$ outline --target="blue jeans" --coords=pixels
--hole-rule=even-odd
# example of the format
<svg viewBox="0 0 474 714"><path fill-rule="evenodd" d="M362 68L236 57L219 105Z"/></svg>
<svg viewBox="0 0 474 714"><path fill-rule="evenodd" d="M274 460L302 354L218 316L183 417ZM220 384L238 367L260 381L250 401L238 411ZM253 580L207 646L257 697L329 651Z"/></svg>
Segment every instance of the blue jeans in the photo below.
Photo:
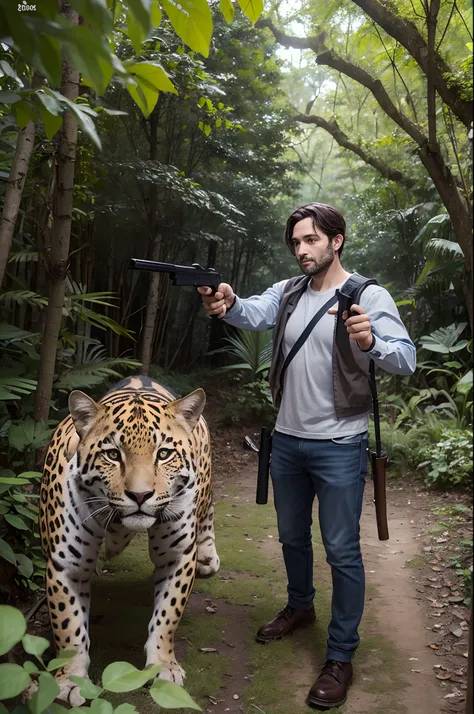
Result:
<svg viewBox="0 0 474 714"><path fill-rule="evenodd" d="M351 660L359 643L358 627L363 613L365 590L365 576L360 547L360 520L367 467L367 434L335 439L316 440L299 438L274 431L272 446L271 472L278 523L279 539L282 544L288 582L288 605L298 609L310 609L315 595L313 580L313 555L311 533L313 500L316 494L319 505L318 515L323 543L332 573L333 590L332 599L332 616L329 628L327 658L347 662Z"/></svg>

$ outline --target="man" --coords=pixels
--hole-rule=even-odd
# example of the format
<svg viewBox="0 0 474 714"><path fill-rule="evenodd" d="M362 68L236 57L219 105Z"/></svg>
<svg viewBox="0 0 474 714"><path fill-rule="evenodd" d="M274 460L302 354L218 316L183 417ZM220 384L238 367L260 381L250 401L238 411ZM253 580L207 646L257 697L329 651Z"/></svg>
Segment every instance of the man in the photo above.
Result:
<svg viewBox="0 0 474 714"><path fill-rule="evenodd" d="M368 417L371 402L367 375L370 359L385 372L408 375L415 371L416 352L389 293L379 285L370 285L363 291L359 303L352 306L350 316L343 312L341 325L346 348L335 337L336 307L323 311L323 315L288 367L282 385L282 363L308 323L350 276L340 263L346 228L343 216L330 205L313 203L293 211L287 222L285 239L304 275L276 283L261 295L243 299L236 296L230 285L222 283L213 297L209 288L199 288L207 315L216 315L237 328L263 330L275 326L273 341L274 351L269 377L275 402L279 408L272 444L271 472L278 523L288 581L288 603L273 620L259 628L256 639L262 643L281 638L315 620L311 530L313 497L318 496L320 529L333 581L332 612L325 665L308 695L307 703L314 708L334 708L344 703L352 676L352 660L359 643L358 628L364 607L365 579L360 547L359 526L367 467Z"/></svg>

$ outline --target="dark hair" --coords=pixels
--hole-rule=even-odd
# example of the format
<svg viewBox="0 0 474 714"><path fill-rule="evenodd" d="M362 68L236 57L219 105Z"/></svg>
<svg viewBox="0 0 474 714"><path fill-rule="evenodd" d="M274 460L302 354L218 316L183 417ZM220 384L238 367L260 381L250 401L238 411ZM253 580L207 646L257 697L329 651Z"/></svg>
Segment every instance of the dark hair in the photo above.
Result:
<svg viewBox="0 0 474 714"><path fill-rule="evenodd" d="M292 244L292 239L294 227L298 222L308 217L312 219L313 227L322 231L331 241L338 233L345 239L346 224L344 218L336 209L329 205L318 203L311 203L295 210L288 219L285 230L285 240L291 252L295 255L295 250ZM344 245L343 242L338 250L339 257L341 256Z"/></svg>

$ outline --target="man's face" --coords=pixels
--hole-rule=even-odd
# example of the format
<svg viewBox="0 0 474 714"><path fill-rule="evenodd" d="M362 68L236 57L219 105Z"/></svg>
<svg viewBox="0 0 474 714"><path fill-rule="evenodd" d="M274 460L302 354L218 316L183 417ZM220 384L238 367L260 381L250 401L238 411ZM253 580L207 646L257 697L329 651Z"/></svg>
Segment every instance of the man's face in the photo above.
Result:
<svg viewBox="0 0 474 714"><path fill-rule="evenodd" d="M342 236L336 236L331 242L327 235L313 225L312 219L308 217L295 224L293 231L292 242L295 251L295 255L302 270L307 276L312 276L327 270L334 261L335 253L342 243Z"/></svg>

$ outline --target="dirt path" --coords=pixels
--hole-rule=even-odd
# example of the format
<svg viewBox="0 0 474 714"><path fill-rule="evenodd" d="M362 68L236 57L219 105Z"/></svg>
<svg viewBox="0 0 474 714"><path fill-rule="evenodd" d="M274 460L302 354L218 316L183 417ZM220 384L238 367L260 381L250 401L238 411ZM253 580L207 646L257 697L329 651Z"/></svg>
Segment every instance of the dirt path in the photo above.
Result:
<svg viewBox="0 0 474 714"><path fill-rule="evenodd" d="M438 714L443 695L433 675L433 669L437 664L437 657L429 647L430 639L427 632L427 618L416 585L415 576L407 563L421 554L416 526L410 523L403 506L393 505L389 510L390 541L382 543L377 538L371 488L368 483L361 522L363 550L367 582L367 595L363 629L368 634L371 651L364 656L360 665L355 660L355 676L349 699L344 708L344 714L370 714L379 710L387 714ZM321 664L324 652L311 658L306 647L305 656L301 656L296 677L300 691L297 696L298 704L302 707L307 692L317 673L317 664ZM377 693L377 669L380 663L377 651L383 651L386 646L393 650L391 667L388 678L384 672L381 678L395 691ZM255 473L253 469L245 469L233 486L238 490L240 501L252 503L254 496ZM284 579L284 564L276 537L259 542L259 547L278 569L280 575ZM330 569L321 559L315 565L315 585L324 584L326 588L330 588ZM308 645L308 632L298 632L293 637L294 645ZM216 714L222 714L229 709L212 708ZM317 530L316 518L313 530Z"/></svg>
<svg viewBox="0 0 474 714"><path fill-rule="evenodd" d="M379 541L376 534L374 508L370 498L371 484L368 484L361 526L361 535L368 593L366 607L369 613L378 623L378 632L391 641L399 654L402 667L399 672L405 683L401 699L409 712L420 714L434 714L439 711L442 694L433 676L433 668L438 664L436 656L429 647L430 639L427 632L427 617L417 590L412 568L407 567L407 563L421 554L416 526L410 523L405 510L397 506L391 506L389 514L390 540L386 542ZM346 712L364 711L360 709L352 710L349 704Z"/></svg>

